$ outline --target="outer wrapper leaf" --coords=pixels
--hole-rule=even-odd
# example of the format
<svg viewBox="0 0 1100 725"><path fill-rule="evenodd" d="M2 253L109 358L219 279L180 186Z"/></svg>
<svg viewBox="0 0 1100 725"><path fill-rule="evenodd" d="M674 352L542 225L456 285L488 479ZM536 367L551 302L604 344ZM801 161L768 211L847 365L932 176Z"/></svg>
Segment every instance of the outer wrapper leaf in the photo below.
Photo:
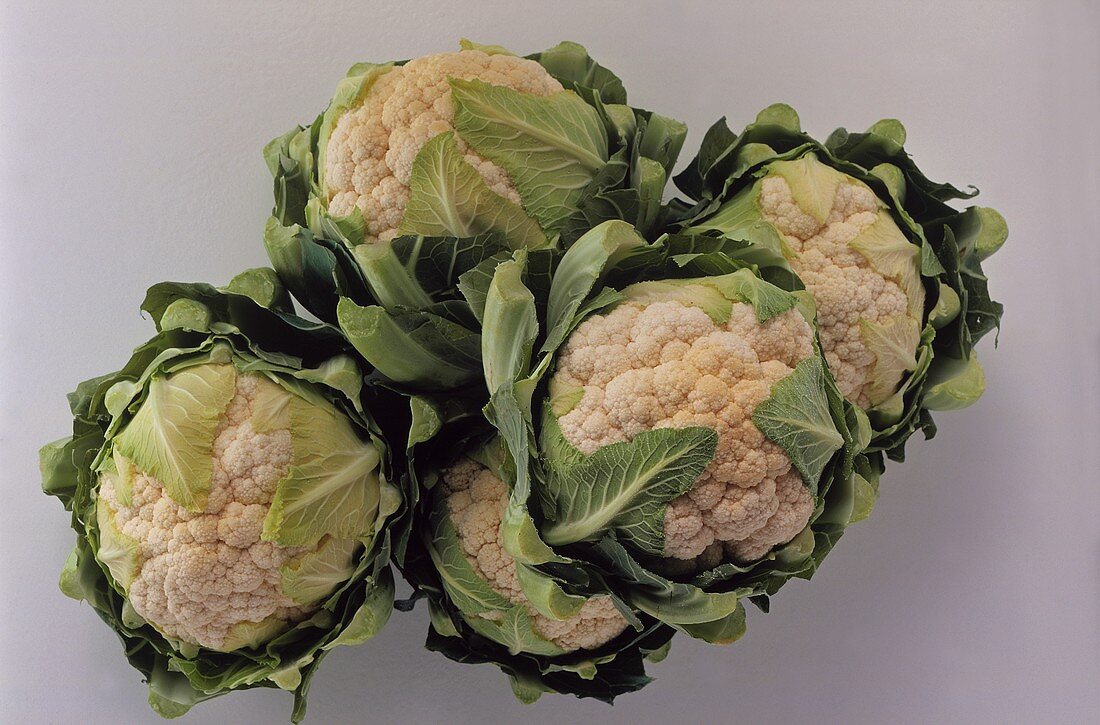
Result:
<svg viewBox="0 0 1100 725"><path fill-rule="evenodd" d="M149 705L164 717L177 717L199 702L240 688L279 687L295 694L294 722L304 717L306 693L313 674L329 648L366 641L383 626L393 605L393 579L388 565L389 551L407 535L408 498L394 483L382 482L377 518L349 577L326 598L311 617L263 644L223 653L170 641L136 615L107 569L94 556L99 544L94 512L99 463L111 442L145 400L150 377L209 362L233 363L238 370L260 372L292 390L336 406L380 453L386 481L401 481L387 439L404 439L408 418L390 411L400 410L400 398L385 390L363 385L362 374L348 355L351 348L335 328L294 316L286 294L271 270L254 270L239 276L222 291L205 284L161 283L150 288L142 308L152 316L159 334L138 348L118 372L83 382L69 398L74 417L73 436L42 449L43 491L58 497L70 512L78 543L62 574L61 587L67 595L84 599L122 639L127 658L150 685Z"/></svg>

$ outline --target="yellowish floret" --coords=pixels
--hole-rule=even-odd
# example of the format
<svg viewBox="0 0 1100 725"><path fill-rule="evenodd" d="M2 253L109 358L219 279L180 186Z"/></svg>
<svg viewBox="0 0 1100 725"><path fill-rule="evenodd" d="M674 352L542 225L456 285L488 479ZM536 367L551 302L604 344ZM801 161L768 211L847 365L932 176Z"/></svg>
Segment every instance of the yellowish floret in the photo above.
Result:
<svg viewBox="0 0 1100 725"><path fill-rule="evenodd" d="M691 489L666 506L664 555L678 559L694 559L716 544L741 561L759 558L774 546L788 542L806 526L813 509L813 499L784 451L761 433L751 419L755 408L770 397L773 384L791 374L797 364L814 353L812 328L795 308L759 324L752 305L734 302L728 322L718 324L702 310L675 300L642 304L625 302L606 314L589 317L572 334L561 355L554 383L584 391L576 406L558 419L565 440L586 454L613 443L628 441L641 432L661 428L708 427L718 432L717 454Z"/></svg>

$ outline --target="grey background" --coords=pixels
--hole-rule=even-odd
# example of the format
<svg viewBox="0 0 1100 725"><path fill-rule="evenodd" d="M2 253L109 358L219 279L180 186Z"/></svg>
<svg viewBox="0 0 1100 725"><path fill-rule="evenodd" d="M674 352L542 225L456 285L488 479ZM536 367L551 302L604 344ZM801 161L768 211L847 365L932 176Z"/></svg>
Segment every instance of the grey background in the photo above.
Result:
<svg viewBox="0 0 1100 725"><path fill-rule="evenodd" d="M1011 223L1011 241L988 265L994 293L1009 309L997 352L982 342L989 391L975 408L939 417L936 441L910 443L910 463L889 470L875 516L850 531L812 583L790 583L768 616L752 610L746 637L727 649L680 639L648 688L613 707L556 696L522 708L496 669L455 665L421 649L427 613L397 614L376 641L330 655L311 691L310 722L798 722L1096 722L1100 717L1100 552L1098 247L1100 11L1086 2L875 2L610 3L402 2L326 3L193 2L155 11L150 3L5 2L0 11L0 408L3 484L0 533L0 721L23 722L153 722L138 675L123 660L118 642L89 609L60 595L55 578L73 542L62 507L39 493L35 449L70 425L64 395L79 381L116 367L152 329L136 310L146 286L160 279L226 281L238 269L265 263L259 236L271 203L262 143L320 111L348 65L452 49L461 35L527 52L574 38L623 76L634 102L690 122L689 151L712 121L725 113L737 129L765 105L782 99L797 107L808 130L822 135L840 124L859 130L885 115L905 120L912 150L930 177L980 185L982 202L999 208ZM185 722L280 722L289 715L290 696L279 691L252 691L203 704Z"/></svg>

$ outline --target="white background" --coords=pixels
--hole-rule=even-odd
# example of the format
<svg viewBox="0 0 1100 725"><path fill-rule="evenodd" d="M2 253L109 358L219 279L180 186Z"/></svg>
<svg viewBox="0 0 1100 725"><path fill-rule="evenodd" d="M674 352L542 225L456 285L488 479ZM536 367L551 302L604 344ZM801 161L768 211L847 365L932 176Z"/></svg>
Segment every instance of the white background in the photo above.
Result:
<svg viewBox="0 0 1100 725"><path fill-rule="evenodd" d="M813 583L790 583L768 616L751 610L747 636L727 649L679 639L649 687L613 706L549 696L530 708L519 706L495 668L456 665L422 649L427 613L397 614L376 641L330 655L311 689L309 722L799 722L1096 722L1100 717L1100 473L1100 331L1098 307L1100 163L1100 11L1086 2L836 2L645 3L393 2L334 3L189 2L165 12L152 3L4 2L0 11L0 364L0 472L0 722L153 722L138 675L125 664L117 639L86 606L62 597L55 580L73 539L59 503L40 494L35 449L67 432L66 394L80 380L116 368L152 328L137 312L145 286L163 279L224 283L239 269L265 263L260 234L272 200L260 147L295 123L312 120L349 64L452 49L461 35L528 53L573 38L624 77L632 102L690 122L686 159L708 125L724 113L737 130L766 104L784 100L799 109L805 128L822 136L839 124L859 131L884 115L905 120L913 153L930 177L980 185L982 202L1000 209L1011 224L1010 242L987 265L992 291L1008 308L998 350L981 343L989 391L971 410L937 416L939 436L909 446L910 462L889 470L875 516L849 531ZM252 690L197 706L186 722L278 723L289 715L289 694Z"/></svg>

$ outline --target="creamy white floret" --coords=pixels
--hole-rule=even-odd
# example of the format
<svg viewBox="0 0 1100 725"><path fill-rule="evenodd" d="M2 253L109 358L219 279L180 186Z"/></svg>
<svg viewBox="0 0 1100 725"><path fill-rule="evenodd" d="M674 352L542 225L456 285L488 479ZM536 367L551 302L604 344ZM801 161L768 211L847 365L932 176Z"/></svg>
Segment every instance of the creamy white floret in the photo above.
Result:
<svg viewBox="0 0 1100 725"><path fill-rule="evenodd" d="M261 385L275 385L253 374L238 374L234 396L218 426L213 445L213 477L203 510L193 512L173 501L157 478L137 470L132 474L130 497L119 496L114 475L102 475L99 491L100 505L107 505L114 529L139 546L136 568L126 594L134 610L164 634L177 640L217 650L234 648L246 628L273 633L307 616L315 606L301 606L282 592L280 569L311 549L282 546L260 539L277 483L287 474L293 455L290 431L284 429L261 433L252 429L252 405Z"/></svg>
<svg viewBox="0 0 1100 725"><path fill-rule="evenodd" d="M367 224L367 241L392 238L401 222L410 193L409 184L414 158L427 141L438 134L453 130L454 109L448 79L476 80L543 97L562 90L562 86L537 62L505 54L487 54L477 49L423 56L388 71L375 81L359 105L339 116L328 142L324 174L329 212L342 217L358 208ZM457 146L494 192L517 204L521 201L507 173L499 166L477 155L456 135Z"/></svg>

